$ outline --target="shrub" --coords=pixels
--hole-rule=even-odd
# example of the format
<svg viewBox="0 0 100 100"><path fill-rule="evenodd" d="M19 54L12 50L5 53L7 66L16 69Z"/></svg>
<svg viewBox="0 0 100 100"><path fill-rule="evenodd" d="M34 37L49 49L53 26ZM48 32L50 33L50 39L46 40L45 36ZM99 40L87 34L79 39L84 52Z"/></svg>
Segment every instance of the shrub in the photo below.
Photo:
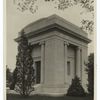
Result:
<svg viewBox="0 0 100 100"><path fill-rule="evenodd" d="M86 95L84 90L81 84L80 80L76 75L74 79L72 79L72 82L68 90L67 95L70 96L85 96Z"/></svg>

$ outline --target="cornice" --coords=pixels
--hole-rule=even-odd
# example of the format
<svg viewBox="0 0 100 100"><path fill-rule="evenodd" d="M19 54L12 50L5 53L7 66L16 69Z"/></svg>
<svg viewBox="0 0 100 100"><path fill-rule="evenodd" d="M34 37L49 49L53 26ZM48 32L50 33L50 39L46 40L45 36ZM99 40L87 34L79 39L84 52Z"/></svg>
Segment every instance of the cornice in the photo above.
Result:
<svg viewBox="0 0 100 100"><path fill-rule="evenodd" d="M75 37L82 40L87 43L90 43L92 41L86 37L74 32L75 31L69 30L66 28L56 23L53 23L53 24L46 26L37 30L33 31L29 33L25 33L28 38L34 38L32 37L38 36L44 33L46 34L48 30L48 32L49 32L53 30L54 31L62 31L62 33L65 33L63 34L68 35L72 37ZM14 40L17 42L20 41L20 36Z"/></svg>

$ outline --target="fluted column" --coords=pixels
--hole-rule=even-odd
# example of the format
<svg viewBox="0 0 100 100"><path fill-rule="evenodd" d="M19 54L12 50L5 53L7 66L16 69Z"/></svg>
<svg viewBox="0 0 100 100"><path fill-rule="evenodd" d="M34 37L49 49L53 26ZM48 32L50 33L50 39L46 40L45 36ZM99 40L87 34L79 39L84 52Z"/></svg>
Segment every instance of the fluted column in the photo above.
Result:
<svg viewBox="0 0 100 100"><path fill-rule="evenodd" d="M68 47L69 43L64 41L64 75L65 81L63 82L67 83L67 62L68 58L67 60L68 56Z"/></svg>
<svg viewBox="0 0 100 100"><path fill-rule="evenodd" d="M81 66L80 61L81 57L80 56L80 52L81 48L79 47L77 47L76 52L76 74L80 79L81 77Z"/></svg>
<svg viewBox="0 0 100 100"><path fill-rule="evenodd" d="M45 42L43 40L41 43L40 41L41 49L41 83L45 83L44 82L45 74L44 76L45 72Z"/></svg>

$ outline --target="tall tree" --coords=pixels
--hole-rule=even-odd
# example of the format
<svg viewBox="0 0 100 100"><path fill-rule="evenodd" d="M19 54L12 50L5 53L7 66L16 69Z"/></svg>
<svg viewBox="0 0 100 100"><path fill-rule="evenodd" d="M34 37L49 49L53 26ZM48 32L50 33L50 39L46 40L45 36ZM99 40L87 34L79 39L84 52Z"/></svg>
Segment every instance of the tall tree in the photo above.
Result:
<svg viewBox="0 0 100 100"><path fill-rule="evenodd" d="M88 63L85 65L87 66L86 70L88 75L88 86L87 84L89 94L92 95L93 95L94 91L94 55L95 54L91 53L88 58Z"/></svg>
<svg viewBox="0 0 100 100"><path fill-rule="evenodd" d="M31 57L32 50L32 46L29 44L27 39L25 35L24 36L24 31L22 31L22 35L21 35L18 47L18 53L16 57L16 66L15 70L13 74L15 89L16 91L20 93L20 94L24 96L28 96L34 89L34 79L35 79L34 75L33 60L32 55Z"/></svg>

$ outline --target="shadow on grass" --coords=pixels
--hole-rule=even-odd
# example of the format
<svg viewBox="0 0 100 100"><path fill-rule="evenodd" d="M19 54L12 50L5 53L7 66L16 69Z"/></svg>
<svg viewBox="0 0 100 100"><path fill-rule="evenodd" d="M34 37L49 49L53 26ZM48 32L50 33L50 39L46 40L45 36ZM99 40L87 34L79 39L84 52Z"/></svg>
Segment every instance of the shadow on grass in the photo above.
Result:
<svg viewBox="0 0 100 100"><path fill-rule="evenodd" d="M19 95L11 94L7 94L7 100L92 100L94 99L90 96L82 97L73 97L67 96L57 97L45 96L35 95L27 97L23 97Z"/></svg>

